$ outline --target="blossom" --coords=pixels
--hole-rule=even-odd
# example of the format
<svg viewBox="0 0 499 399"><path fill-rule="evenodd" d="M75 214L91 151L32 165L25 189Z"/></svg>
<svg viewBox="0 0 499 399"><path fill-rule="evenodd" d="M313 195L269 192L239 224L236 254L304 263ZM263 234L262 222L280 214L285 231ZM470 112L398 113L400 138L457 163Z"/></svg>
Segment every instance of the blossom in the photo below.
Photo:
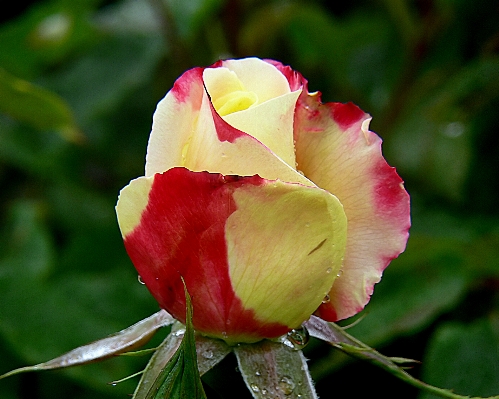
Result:
<svg viewBox="0 0 499 399"><path fill-rule="evenodd" d="M253 342L266 338L275 338L299 326L313 314L331 322L349 317L364 309L385 267L405 249L410 224L408 195L397 172L386 163L381 153L381 139L368 129L371 117L353 104L321 103L320 93L308 93L307 81L298 73L276 61L248 58L222 61L206 68L194 68L185 72L157 106L147 150L145 176L135 179L121 191L116 209L125 247L142 280L162 308L181 321L185 321L184 281L192 300L194 328L199 332L230 342Z"/></svg>

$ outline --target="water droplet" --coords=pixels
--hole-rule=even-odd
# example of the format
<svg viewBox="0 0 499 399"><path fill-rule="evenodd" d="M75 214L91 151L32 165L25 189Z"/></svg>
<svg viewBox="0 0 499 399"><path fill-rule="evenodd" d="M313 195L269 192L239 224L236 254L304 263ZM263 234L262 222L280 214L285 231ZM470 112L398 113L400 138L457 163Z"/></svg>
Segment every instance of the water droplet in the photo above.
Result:
<svg viewBox="0 0 499 399"><path fill-rule="evenodd" d="M259 387L255 384L251 384L250 386L252 391L256 393L260 391Z"/></svg>
<svg viewBox="0 0 499 399"><path fill-rule="evenodd" d="M304 172L300 171L302 170L297 170L298 173L304 176L305 176Z"/></svg>
<svg viewBox="0 0 499 399"><path fill-rule="evenodd" d="M113 386L117 386L117 383L114 382L109 385Z"/></svg>
<svg viewBox="0 0 499 399"><path fill-rule="evenodd" d="M309 228L307 227L310 227L310 223L306 223L305 226L305 227Z"/></svg>
<svg viewBox="0 0 499 399"><path fill-rule="evenodd" d="M225 340L228 336L228 335L226 331L224 331L222 332L222 336Z"/></svg>
<svg viewBox="0 0 499 399"><path fill-rule="evenodd" d="M143 281L141 276L139 274L138 276L138 282L143 285L145 285L145 283Z"/></svg>
<svg viewBox="0 0 499 399"><path fill-rule="evenodd" d="M262 389L262 394L265 395L267 394L267 390L266 389Z"/></svg>
<svg viewBox="0 0 499 399"><path fill-rule="evenodd" d="M322 303L329 303L330 301L330 296L327 294L326 294L322 301Z"/></svg>
<svg viewBox="0 0 499 399"><path fill-rule="evenodd" d="M261 373L258 371L256 371L255 374L257 376L261 376Z"/></svg>
<svg viewBox="0 0 499 399"><path fill-rule="evenodd" d="M204 352L203 351L202 355L204 358L209 359L213 358L213 352L210 350L208 350Z"/></svg>
<svg viewBox="0 0 499 399"><path fill-rule="evenodd" d="M304 327L300 327L302 328L292 330L285 335L282 341L285 345L295 350L300 350L304 348L308 344L309 340L309 335L308 330Z"/></svg>
<svg viewBox="0 0 499 399"><path fill-rule="evenodd" d="M177 337L183 336L185 333L185 329L183 328L179 328L178 330L174 331L172 331L172 334Z"/></svg>
<svg viewBox="0 0 499 399"><path fill-rule="evenodd" d="M224 153L222 153L221 156L222 158L226 158L228 156Z"/></svg>
<svg viewBox="0 0 499 399"><path fill-rule="evenodd" d="M341 269L340 269L337 274L337 277L339 277L343 274L343 270Z"/></svg>
<svg viewBox="0 0 499 399"><path fill-rule="evenodd" d="M330 266L326 271L328 274L332 272L332 268Z"/></svg>
<svg viewBox="0 0 499 399"><path fill-rule="evenodd" d="M295 387L295 383L293 381L290 377L285 376L280 379L278 386L279 390L281 390L286 396L291 395Z"/></svg>

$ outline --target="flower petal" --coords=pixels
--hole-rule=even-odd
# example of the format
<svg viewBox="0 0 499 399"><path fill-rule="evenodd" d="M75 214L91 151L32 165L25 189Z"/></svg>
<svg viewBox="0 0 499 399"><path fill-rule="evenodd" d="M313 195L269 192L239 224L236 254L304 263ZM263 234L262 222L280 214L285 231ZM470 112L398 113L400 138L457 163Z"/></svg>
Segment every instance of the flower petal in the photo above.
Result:
<svg viewBox="0 0 499 399"><path fill-rule="evenodd" d="M243 177L189 171L183 168L174 168L164 173L155 175L148 194L149 201L145 207L138 209L126 204L143 195L134 192L149 187L139 181L148 178L138 178L122 190L117 207L118 221L140 220L124 235L125 246L142 279L161 306L181 321L185 316L185 300L181 275L191 295L194 309L193 324L198 331L234 342L250 342L278 336L299 325L316 309L331 286L340 267L345 243L346 219L341 205L335 197L320 189L275 181L268 181L257 176ZM140 217L130 217L129 212L139 213Z"/></svg>
<svg viewBox="0 0 499 399"><path fill-rule="evenodd" d="M228 175L250 176L257 174L267 179L301 183L310 186L316 186L294 169L294 159L290 165L284 161L271 150L254 137L228 124L218 115L204 89L201 69L197 68L186 72L176 82L174 87L159 104L154 115L153 126L148 145L146 161L146 176L163 172L173 167L184 166L193 171L206 171ZM269 119L268 128L280 133L288 130L293 117L292 109L285 105L278 125L274 119ZM287 106L295 100L286 97ZM292 145L292 136L289 141Z"/></svg>
<svg viewBox="0 0 499 399"><path fill-rule="evenodd" d="M276 97L290 93L290 88L286 78L274 65L257 58L251 57L245 59L233 60L223 60L220 66L225 67L234 72L247 90L256 93L259 99L259 104Z"/></svg>
<svg viewBox="0 0 499 399"><path fill-rule="evenodd" d="M234 192L233 196L237 209L227 220L226 231L230 276L235 293L247 308L258 309L258 317L263 320L285 324L292 328L298 327L321 303L330 289L342 264L346 239L346 219L341 205L335 197L323 190L275 181L258 186L247 185Z"/></svg>
<svg viewBox="0 0 499 399"><path fill-rule="evenodd" d="M282 159L285 163L294 169L296 164L293 134L294 113L297 100L302 90L297 91L278 97L258 106L234 113L228 114L223 118L227 123L236 128L247 133L260 141Z"/></svg>
<svg viewBox="0 0 499 399"><path fill-rule="evenodd" d="M410 224L409 197L403 186L403 182L394 169L387 164L381 153L381 139L374 133L368 130L370 117L353 104L343 104L337 103L321 104L319 95L304 94L299 100L295 122L295 131L297 168L320 187L333 193L342 202L348 221L348 238L343 268L330 293L330 302L322 305L315 314L331 322L354 315L363 309L373 291L374 284L378 282L385 267L405 249Z"/></svg>

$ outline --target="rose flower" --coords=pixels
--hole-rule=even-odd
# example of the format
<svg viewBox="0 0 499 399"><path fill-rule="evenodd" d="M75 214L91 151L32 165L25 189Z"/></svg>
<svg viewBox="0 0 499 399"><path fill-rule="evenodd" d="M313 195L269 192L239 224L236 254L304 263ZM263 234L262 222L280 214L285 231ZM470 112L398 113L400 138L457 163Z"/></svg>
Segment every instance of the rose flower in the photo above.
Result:
<svg viewBox="0 0 499 399"><path fill-rule="evenodd" d="M397 172L386 163L381 153L381 139L368 129L371 117L353 104L321 103L320 93L308 93L306 80L298 73L276 61L248 58L222 61L207 68L195 68L184 72L157 107L147 150L145 176L134 180L121 191L116 209L125 247L142 280L162 308L181 321L185 321L185 298L183 280L192 299L194 328L205 335L221 338L230 343L249 342L278 337L299 326L313 314L331 322L354 315L364 308L385 267L405 249L410 224L409 197Z"/></svg>

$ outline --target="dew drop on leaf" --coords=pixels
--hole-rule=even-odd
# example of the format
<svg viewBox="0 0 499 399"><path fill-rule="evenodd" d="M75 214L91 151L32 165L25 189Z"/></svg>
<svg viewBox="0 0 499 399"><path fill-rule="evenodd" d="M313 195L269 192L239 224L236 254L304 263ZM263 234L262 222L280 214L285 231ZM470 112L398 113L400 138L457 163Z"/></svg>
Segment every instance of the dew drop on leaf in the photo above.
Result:
<svg viewBox="0 0 499 399"><path fill-rule="evenodd" d="M290 377L286 376L285 376L280 379L278 386L279 390L285 394L286 396L291 395L295 387L295 385L293 381Z"/></svg>
<svg viewBox="0 0 499 399"><path fill-rule="evenodd" d="M261 391L260 390L259 387L255 384L251 384L251 390L256 393L257 392Z"/></svg>

